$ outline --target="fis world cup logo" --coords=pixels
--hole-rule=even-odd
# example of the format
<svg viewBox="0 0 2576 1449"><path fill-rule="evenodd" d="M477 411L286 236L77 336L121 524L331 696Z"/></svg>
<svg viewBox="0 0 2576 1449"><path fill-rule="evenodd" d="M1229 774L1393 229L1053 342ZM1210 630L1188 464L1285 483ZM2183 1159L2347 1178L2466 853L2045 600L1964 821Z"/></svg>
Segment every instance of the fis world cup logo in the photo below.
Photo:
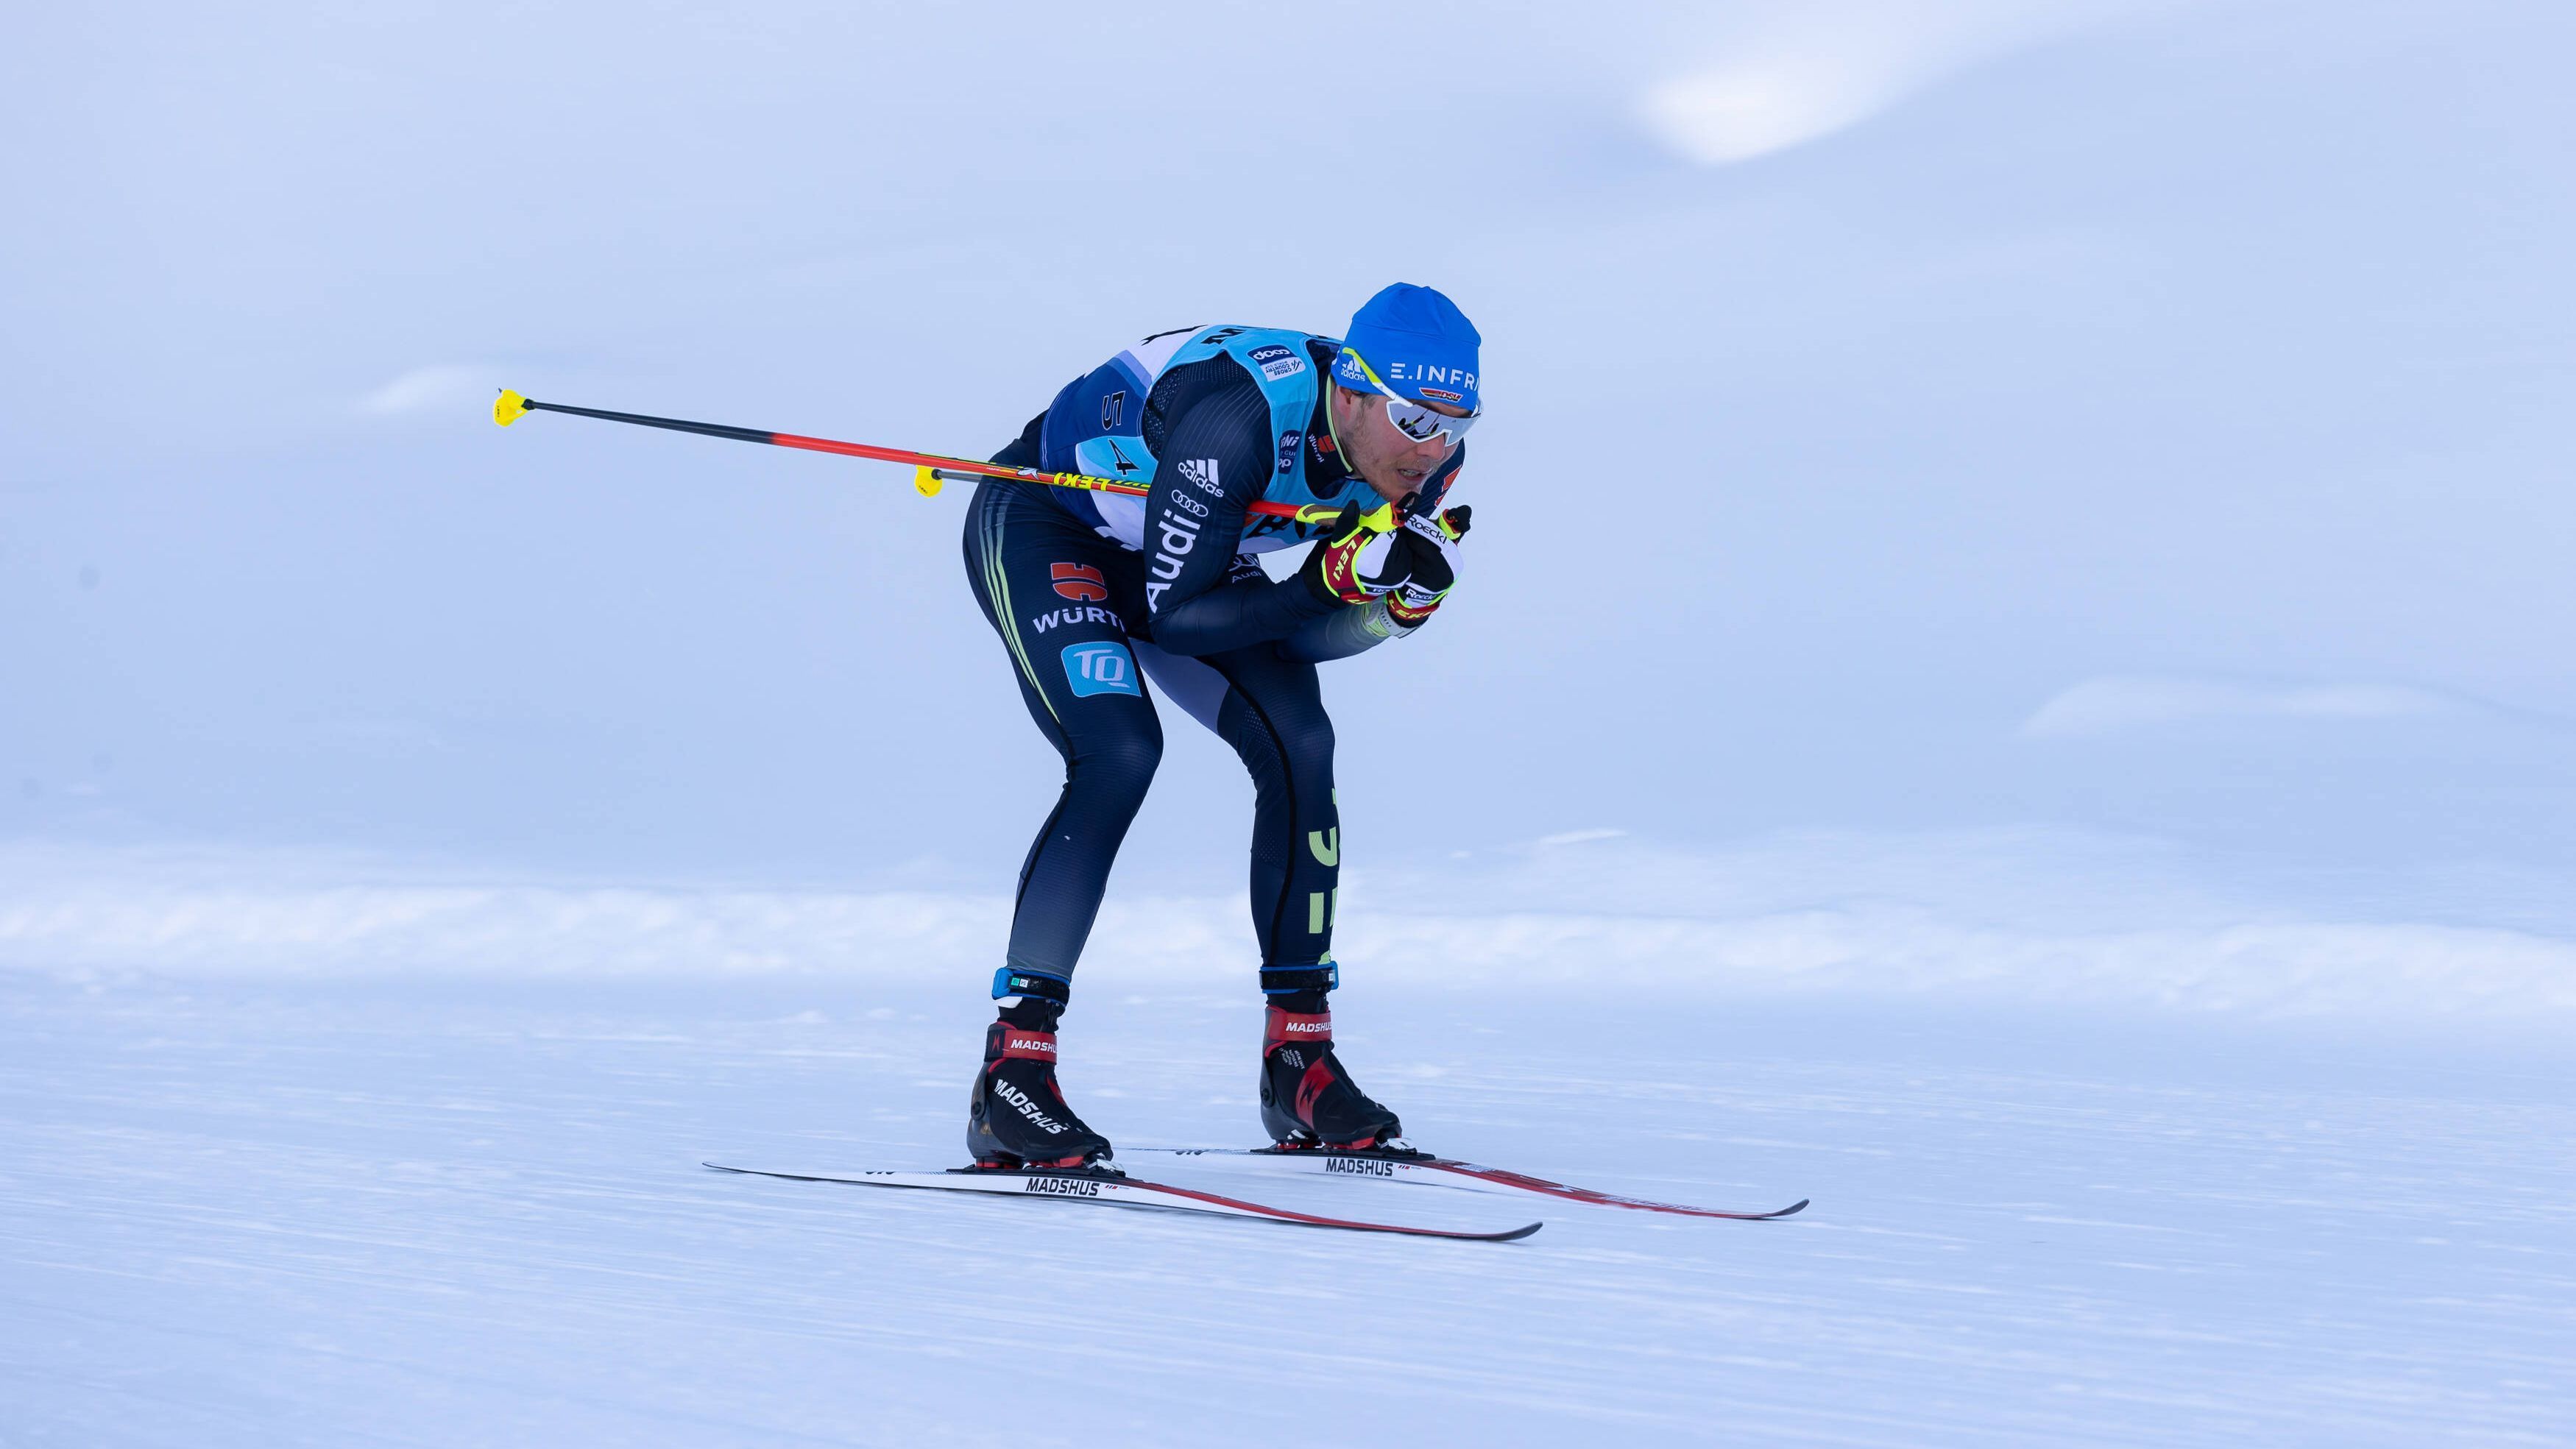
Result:
<svg viewBox="0 0 2576 1449"><path fill-rule="evenodd" d="M1092 566L1062 562L1051 565L1053 588L1060 596L1079 602L1091 603L1108 599L1108 592L1102 570Z"/></svg>
<svg viewBox="0 0 2576 1449"><path fill-rule="evenodd" d="M1071 644L1063 650L1061 658L1069 686L1076 698L1105 694L1141 696L1133 657L1122 643L1110 640Z"/></svg>
<svg viewBox="0 0 2576 1449"><path fill-rule="evenodd" d="M1275 382L1304 373L1307 366L1305 359L1289 347L1273 344L1252 349L1248 359L1261 368L1266 378Z"/></svg>

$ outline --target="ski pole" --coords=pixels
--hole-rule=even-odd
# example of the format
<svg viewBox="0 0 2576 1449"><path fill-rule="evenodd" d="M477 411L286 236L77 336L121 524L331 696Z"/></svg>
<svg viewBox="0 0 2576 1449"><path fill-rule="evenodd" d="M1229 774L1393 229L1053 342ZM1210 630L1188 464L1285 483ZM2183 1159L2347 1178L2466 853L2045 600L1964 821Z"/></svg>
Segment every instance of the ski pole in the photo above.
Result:
<svg viewBox="0 0 2576 1449"><path fill-rule="evenodd" d="M945 481L997 478L1134 497L1145 497L1150 490L1143 485L1073 473L1063 473L823 438L541 402L503 388L492 409L495 423L506 428L527 412L547 411L734 440L838 454L913 466L915 490L925 497L936 497ZM1246 507L1251 514L1296 519L1300 509L1284 503L1254 501Z"/></svg>

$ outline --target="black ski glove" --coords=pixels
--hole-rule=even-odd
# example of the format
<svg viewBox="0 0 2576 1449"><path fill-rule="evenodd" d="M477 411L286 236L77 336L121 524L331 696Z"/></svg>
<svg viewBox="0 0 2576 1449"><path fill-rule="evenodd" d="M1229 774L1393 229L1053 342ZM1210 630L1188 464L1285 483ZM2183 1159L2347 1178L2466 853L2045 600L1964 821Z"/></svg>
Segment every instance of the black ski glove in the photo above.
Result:
<svg viewBox="0 0 2576 1449"><path fill-rule="evenodd" d="M1459 546L1470 526L1472 507L1463 505L1445 510L1436 517L1412 516L1395 536L1391 553L1383 572L1366 580L1373 585L1382 584L1389 590L1388 609L1391 620L1409 630L1421 626L1456 584Z"/></svg>
<svg viewBox="0 0 2576 1449"><path fill-rule="evenodd" d="M1300 569L1300 576L1320 601L1338 604L1365 603L1394 585L1371 582L1371 576L1382 572L1398 533L1392 504L1382 504L1364 513L1355 502L1335 512L1320 504L1300 509L1297 521L1304 525L1327 524Z"/></svg>

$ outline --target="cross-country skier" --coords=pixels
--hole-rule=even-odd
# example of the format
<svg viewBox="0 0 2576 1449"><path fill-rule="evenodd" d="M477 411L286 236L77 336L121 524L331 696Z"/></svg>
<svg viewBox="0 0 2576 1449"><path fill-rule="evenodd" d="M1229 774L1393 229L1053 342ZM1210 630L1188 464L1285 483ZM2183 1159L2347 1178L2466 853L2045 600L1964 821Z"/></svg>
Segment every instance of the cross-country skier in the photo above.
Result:
<svg viewBox="0 0 2576 1449"><path fill-rule="evenodd" d="M1030 715L1066 761L1066 784L1023 864L1006 963L992 986L1000 1007L971 1097L967 1145L979 1166L1103 1165L1112 1145L1071 1111L1055 1081L1056 1027L1116 853L1158 767L1163 731L1139 675L1236 750L1256 784L1250 899L1267 1009L1259 1092L1264 1126L1278 1143L1381 1148L1401 1133L1397 1114L1363 1094L1334 1055L1327 993L1339 983L1330 951L1341 849L1333 775L1334 732L1320 696L1316 666L1419 629L1453 587L1468 509L1440 507L1463 462L1462 440L1479 413L1479 333L1444 294L1400 283L1369 299L1340 340L1284 329L1217 325L1150 336L1067 386L995 461L1150 484L1143 499L988 479L977 489L965 523L964 562L979 605L1004 642ZM1316 544L1294 576L1273 582L1254 555L1311 540ZM1258 499L1297 507L1295 520L1247 512Z"/></svg>

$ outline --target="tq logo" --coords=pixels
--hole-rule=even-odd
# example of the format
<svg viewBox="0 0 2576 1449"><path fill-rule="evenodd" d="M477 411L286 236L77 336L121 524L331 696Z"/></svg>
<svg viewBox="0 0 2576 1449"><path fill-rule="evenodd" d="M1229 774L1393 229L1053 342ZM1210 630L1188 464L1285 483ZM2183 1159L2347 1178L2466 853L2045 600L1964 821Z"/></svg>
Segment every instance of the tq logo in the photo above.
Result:
<svg viewBox="0 0 2576 1449"><path fill-rule="evenodd" d="M1105 694L1141 696L1142 692L1136 678L1134 660L1122 642L1092 641L1068 645L1062 652L1062 662L1071 692L1076 699Z"/></svg>
<svg viewBox="0 0 2576 1449"><path fill-rule="evenodd" d="M1106 599L1108 594L1103 573L1096 567L1071 563L1054 563L1051 568L1054 589L1060 596L1079 602L1098 602Z"/></svg>

